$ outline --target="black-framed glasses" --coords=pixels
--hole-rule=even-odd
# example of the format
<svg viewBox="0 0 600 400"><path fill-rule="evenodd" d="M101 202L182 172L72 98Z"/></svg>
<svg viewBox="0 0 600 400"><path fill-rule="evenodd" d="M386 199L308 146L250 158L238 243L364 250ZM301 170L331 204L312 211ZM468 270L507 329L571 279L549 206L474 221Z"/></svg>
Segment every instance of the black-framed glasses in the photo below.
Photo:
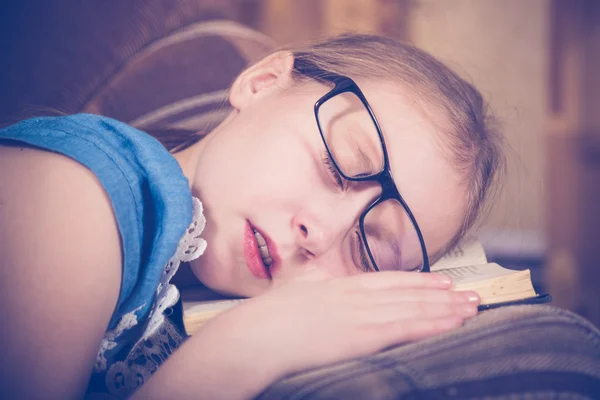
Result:
<svg viewBox="0 0 600 400"><path fill-rule="evenodd" d="M320 78L332 83L336 86L313 105L318 127L331 163L343 179L352 182L376 181L381 185L382 193L359 216L360 240L355 241L358 249L353 256L366 270L399 270L429 272L429 262L423 237L415 218L399 192L392 178L385 141L379 124L371 107L357 84L350 78L327 73Z"/></svg>

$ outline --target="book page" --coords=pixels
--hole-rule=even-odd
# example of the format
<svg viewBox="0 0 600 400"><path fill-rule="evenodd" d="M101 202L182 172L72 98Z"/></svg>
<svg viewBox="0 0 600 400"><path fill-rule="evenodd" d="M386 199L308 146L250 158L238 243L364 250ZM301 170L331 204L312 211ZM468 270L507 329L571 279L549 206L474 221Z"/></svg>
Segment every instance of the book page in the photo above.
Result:
<svg viewBox="0 0 600 400"><path fill-rule="evenodd" d="M504 268L495 263L486 263L488 264L473 265L458 267L454 267L436 271L437 272L451 277L454 283L454 286L463 285L469 283L486 280L512 274L516 272L515 271Z"/></svg>
<svg viewBox="0 0 600 400"><path fill-rule="evenodd" d="M453 250L445 255L439 260L431 266L430 271L435 272L446 269L456 268L469 265L480 265L488 263L482 244L474 238L466 238Z"/></svg>
<svg viewBox="0 0 600 400"><path fill-rule="evenodd" d="M192 335L205 323L219 314L243 302L245 299L234 299L230 300L203 301L197 302L183 302L183 322L185 330L188 335Z"/></svg>
<svg viewBox="0 0 600 400"><path fill-rule="evenodd" d="M244 301L244 299L230 299L226 300L215 300L209 301L187 302L183 302L183 309L184 315L192 315L207 312L218 312L223 311L232 307Z"/></svg>

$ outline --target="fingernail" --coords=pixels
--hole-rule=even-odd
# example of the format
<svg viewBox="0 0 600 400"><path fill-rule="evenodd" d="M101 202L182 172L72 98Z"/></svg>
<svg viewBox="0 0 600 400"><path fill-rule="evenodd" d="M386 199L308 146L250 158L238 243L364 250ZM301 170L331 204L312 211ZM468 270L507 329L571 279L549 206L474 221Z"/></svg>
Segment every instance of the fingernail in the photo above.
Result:
<svg viewBox="0 0 600 400"><path fill-rule="evenodd" d="M477 307L472 304L466 304L468 305L464 305L461 309L461 314L464 316L472 316L476 314L477 314Z"/></svg>
<svg viewBox="0 0 600 400"><path fill-rule="evenodd" d="M474 292L473 292L466 294L466 298L468 302L474 304L474 303L478 304L480 302L480 298L478 294Z"/></svg>
<svg viewBox="0 0 600 400"><path fill-rule="evenodd" d="M441 274L437 274L436 276L438 281L443 284L446 285L451 285L452 283L452 279L449 277L445 275Z"/></svg>

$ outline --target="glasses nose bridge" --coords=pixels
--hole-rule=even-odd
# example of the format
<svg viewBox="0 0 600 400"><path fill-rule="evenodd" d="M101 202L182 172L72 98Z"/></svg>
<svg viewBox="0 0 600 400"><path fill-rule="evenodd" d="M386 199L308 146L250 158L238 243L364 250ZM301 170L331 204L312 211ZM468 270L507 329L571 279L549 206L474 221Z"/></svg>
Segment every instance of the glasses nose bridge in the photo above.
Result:
<svg viewBox="0 0 600 400"><path fill-rule="evenodd" d="M369 179L378 183L381 187L381 191L380 198L387 198L397 196L398 191L392 177L390 169L386 167L377 175Z"/></svg>
<svg viewBox="0 0 600 400"><path fill-rule="evenodd" d="M362 205L358 215L361 215L374 204L390 197L390 193L393 193L397 191L390 174L386 171L382 171L381 173L375 176L357 181L351 182L355 184L362 184L369 187L364 191L368 194L365 195L366 199L362 201Z"/></svg>

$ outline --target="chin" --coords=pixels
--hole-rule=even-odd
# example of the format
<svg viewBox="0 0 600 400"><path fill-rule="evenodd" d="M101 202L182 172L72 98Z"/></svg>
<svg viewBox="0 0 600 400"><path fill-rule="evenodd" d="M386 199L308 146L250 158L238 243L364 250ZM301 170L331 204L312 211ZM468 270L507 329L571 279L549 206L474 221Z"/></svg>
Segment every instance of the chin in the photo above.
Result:
<svg viewBox="0 0 600 400"><path fill-rule="evenodd" d="M268 287L267 282L262 284L250 276L242 274L239 269L233 268L223 268L226 264L211 260L208 257L202 261L203 256L200 257L199 262L192 266L192 270L195 276L207 287L216 292L225 296L240 297L254 297L264 292Z"/></svg>

